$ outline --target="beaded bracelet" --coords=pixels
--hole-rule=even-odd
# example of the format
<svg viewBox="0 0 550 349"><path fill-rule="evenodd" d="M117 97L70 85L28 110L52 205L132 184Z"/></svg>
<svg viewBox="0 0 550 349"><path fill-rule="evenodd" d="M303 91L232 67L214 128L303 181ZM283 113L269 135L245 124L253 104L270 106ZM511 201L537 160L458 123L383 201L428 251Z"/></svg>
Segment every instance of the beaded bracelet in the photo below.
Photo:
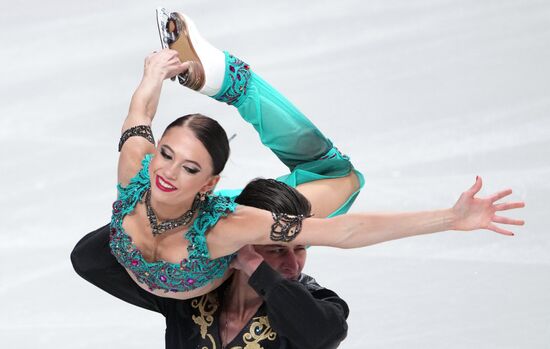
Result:
<svg viewBox="0 0 550 349"><path fill-rule="evenodd" d="M304 218L308 218L303 215L293 215L277 213L272 213L274 223L271 227L270 238L272 241L276 241L289 242L295 239L300 232L302 228L302 222Z"/></svg>
<svg viewBox="0 0 550 349"><path fill-rule="evenodd" d="M118 147L118 151L120 152L124 144L129 138L134 136L138 136L142 137L146 139L154 145L155 145L155 141L152 132L151 127L147 125L138 125L125 130L121 136Z"/></svg>

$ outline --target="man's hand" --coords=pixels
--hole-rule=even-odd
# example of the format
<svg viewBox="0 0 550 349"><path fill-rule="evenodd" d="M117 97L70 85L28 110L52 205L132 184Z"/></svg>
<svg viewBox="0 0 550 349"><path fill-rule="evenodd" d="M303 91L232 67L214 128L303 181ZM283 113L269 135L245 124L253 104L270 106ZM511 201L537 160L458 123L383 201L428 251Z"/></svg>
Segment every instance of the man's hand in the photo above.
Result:
<svg viewBox="0 0 550 349"><path fill-rule="evenodd" d="M236 257L231 264L231 267L236 270L240 270L246 274L246 275L251 276L258 267L264 260L262 256L255 251L252 245L246 245L239 250Z"/></svg>

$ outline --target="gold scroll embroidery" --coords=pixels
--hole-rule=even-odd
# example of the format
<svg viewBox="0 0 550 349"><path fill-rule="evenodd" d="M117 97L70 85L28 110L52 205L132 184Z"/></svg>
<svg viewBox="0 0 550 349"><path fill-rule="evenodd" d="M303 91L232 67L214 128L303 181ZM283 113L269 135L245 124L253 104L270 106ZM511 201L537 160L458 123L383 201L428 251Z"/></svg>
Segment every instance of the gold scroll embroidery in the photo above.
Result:
<svg viewBox="0 0 550 349"><path fill-rule="evenodd" d="M259 343L264 340L275 341L277 334L270 326L267 316L254 317L249 329L249 332L244 334L242 338L244 343L246 343L244 347L234 347L230 349L264 349Z"/></svg>
<svg viewBox="0 0 550 349"><path fill-rule="evenodd" d="M191 306L199 311L200 315L193 315L192 319L200 328L201 337L204 339L208 338L212 344L212 349L217 349L216 343L212 335L208 333L208 328L213 324L214 320L213 314L215 313L219 306L218 299L215 293L209 293L191 302ZM265 340L274 341L278 335L270 326L267 316L260 316L252 319L248 332L243 335L242 339L246 346L235 346L230 349L265 349L260 344L260 342ZM201 349L210 349L205 346Z"/></svg>
<svg viewBox="0 0 550 349"><path fill-rule="evenodd" d="M194 299L191 303L192 307L199 310L200 316L193 315L192 317L193 321L200 327L201 338L205 339L208 337L212 344L212 349L216 349L216 343L212 335L208 333L208 329L212 324L214 320L213 314L215 313L218 307L218 302L217 297L214 293L210 293L200 297L199 299ZM206 346L201 349L208 349Z"/></svg>

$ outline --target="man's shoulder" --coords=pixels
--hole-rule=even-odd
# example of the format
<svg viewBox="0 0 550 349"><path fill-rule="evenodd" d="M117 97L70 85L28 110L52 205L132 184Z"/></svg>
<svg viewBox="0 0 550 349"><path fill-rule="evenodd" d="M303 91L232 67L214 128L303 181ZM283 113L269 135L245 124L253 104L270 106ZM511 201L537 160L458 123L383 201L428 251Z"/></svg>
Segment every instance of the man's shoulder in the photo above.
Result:
<svg viewBox="0 0 550 349"><path fill-rule="evenodd" d="M302 273L297 281L303 285L311 294L315 299L332 302L340 305L344 313L345 318L347 318L349 314L349 308L346 302L341 298L335 292L320 285L317 282L314 278L306 274Z"/></svg>

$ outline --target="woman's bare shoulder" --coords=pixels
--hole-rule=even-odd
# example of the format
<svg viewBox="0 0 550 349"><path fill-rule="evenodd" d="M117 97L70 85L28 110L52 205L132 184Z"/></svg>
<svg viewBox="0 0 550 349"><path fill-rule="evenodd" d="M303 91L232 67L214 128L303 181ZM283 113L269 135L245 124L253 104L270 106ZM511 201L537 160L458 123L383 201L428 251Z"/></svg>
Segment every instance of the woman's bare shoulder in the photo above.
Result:
<svg viewBox="0 0 550 349"><path fill-rule="evenodd" d="M219 220L215 226L211 229L207 235L207 241L211 257L217 258L237 252L241 247L247 244L254 244L261 232L266 233L269 229L266 223L267 218L272 216L270 212L256 208L242 205L238 205L234 212Z"/></svg>
<svg viewBox="0 0 550 349"><path fill-rule="evenodd" d="M140 149L134 148L127 148L120 152L118 166L118 174L117 178L119 183L123 186L127 186L130 182L132 178L136 176L138 172L142 169L143 165L143 161L146 155L151 154L153 149L148 149L148 151L144 151ZM131 139L127 142L133 141L135 140ZM142 141L137 139L134 141Z"/></svg>

